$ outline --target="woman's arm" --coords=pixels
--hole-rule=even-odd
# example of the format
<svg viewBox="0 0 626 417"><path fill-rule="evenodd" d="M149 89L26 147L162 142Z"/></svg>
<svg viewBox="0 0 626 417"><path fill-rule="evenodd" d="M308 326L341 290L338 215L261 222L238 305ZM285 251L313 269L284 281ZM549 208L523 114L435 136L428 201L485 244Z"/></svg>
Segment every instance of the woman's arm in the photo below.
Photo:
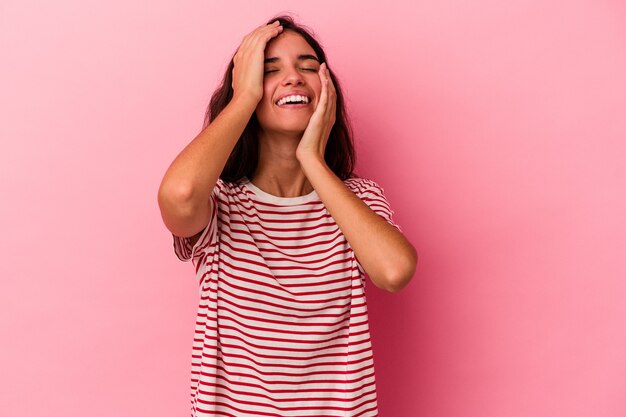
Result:
<svg viewBox="0 0 626 417"><path fill-rule="evenodd" d="M276 21L271 24L262 25L246 35L233 58L232 89L233 98L212 122L177 156L168 169L161 183L158 193L158 201L164 223L174 235L182 237L194 236L207 225L212 209L210 196L228 159L263 95L263 80L264 50L268 41L282 32L282 27Z"/></svg>
<svg viewBox="0 0 626 417"><path fill-rule="evenodd" d="M192 236L202 230L207 224L212 209L210 195L225 165L228 158L255 109L254 101L243 99L239 100L233 99L215 119L190 143L185 147L172 163L168 169L161 183L158 193L158 201L164 223L171 232L177 236L186 237Z"/></svg>
<svg viewBox="0 0 626 417"><path fill-rule="evenodd" d="M309 155L299 159L305 175L336 222L354 251L364 269L377 287L393 292L397 292L406 286L416 272L417 254L415 249L402 233L375 212L345 185L320 158Z"/></svg>
<svg viewBox="0 0 626 417"><path fill-rule="evenodd" d="M318 73L322 84L320 99L296 150L296 156L307 178L336 222L354 251L360 263L375 285L391 292L397 292L409 282L416 270L417 254L414 248L401 232L372 210L337 177L327 165L324 158L326 145L336 117L336 93L330 71L323 62Z"/></svg>

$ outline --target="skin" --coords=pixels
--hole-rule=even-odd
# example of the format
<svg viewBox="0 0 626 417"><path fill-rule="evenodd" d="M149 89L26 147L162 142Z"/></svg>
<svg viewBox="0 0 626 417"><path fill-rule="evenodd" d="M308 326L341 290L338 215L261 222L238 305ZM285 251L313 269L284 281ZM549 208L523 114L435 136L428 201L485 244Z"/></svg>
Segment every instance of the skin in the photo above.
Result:
<svg viewBox="0 0 626 417"><path fill-rule="evenodd" d="M372 210L329 169L324 160L324 151L336 116L336 92L327 67L308 61L308 65L319 65L316 72L307 70L296 58L300 54L314 54L312 49L299 34L288 31L282 33L282 27L275 23L263 25L246 35L233 59L233 98L220 115L183 150L169 168L159 190L159 202L164 220L171 231L179 236L192 236L192 244L196 243L212 210L208 193L213 189L222 169L251 116L256 113L261 129L260 140L260 155L258 170L249 178L257 187L275 196L292 197L305 195L315 190L353 250L357 259L373 283L380 288L393 292L400 290L410 281L416 269L417 253L401 232ZM298 110L280 110L273 104L282 93L295 90L304 90L312 99L312 105ZM264 58L276 57L280 60L270 66L264 65ZM276 70L265 74L263 70Z"/></svg>
<svg viewBox="0 0 626 417"><path fill-rule="evenodd" d="M416 270L417 254L415 249L403 234L372 210L335 175L325 162L324 151L336 114L336 91L325 64L319 65L316 61L299 62L295 59L300 54L316 54L300 35L286 30L269 42L265 50L265 57L280 57L280 62L265 66L265 70L277 70L265 74L263 80L263 96L255 109L261 128L259 166L250 180L258 187L271 194L284 197L301 196L315 190L353 249L357 258L370 278L376 286L391 292L397 292L409 283ZM292 110L280 110L274 103L282 93L296 89L308 92L312 99L312 105L304 109ZM305 71L304 68L316 68L317 72Z"/></svg>
<svg viewBox="0 0 626 417"><path fill-rule="evenodd" d="M306 177L296 155L310 151L311 141L311 134L304 134L315 111L322 112L322 108L318 106L322 91L323 67L315 60L298 61L297 57L301 54L316 55L310 45L297 33L285 30L268 43L265 50L265 57L278 57L279 62L264 64L263 96L256 108L255 112L261 128L259 136L259 163L257 169L250 179L255 185L271 194L283 197L292 197L309 194L314 188ZM274 104L280 95L295 90L305 91L312 100L307 107L298 109L282 108ZM315 129L312 124L309 129Z"/></svg>

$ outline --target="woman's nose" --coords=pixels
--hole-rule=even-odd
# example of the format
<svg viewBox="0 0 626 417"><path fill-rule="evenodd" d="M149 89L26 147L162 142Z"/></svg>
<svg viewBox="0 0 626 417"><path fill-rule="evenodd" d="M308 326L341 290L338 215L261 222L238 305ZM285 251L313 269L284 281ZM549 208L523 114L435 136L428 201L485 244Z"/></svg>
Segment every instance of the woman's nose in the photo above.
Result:
<svg viewBox="0 0 626 417"><path fill-rule="evenodd" d="M293 68L292 69L288 69L286 70L283 82L285 84L294 84L299 85L304 84L304 79L301 74L297 69Z"/></svg>

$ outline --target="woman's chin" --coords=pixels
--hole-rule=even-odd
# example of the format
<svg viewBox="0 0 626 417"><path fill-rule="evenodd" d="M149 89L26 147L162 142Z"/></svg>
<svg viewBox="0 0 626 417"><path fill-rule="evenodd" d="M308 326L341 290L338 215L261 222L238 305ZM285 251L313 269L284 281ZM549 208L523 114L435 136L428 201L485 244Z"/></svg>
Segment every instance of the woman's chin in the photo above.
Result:
<svg viewBox="0 0 626 417"><path fill-rule="evenodd" d="M286 123L282 123L278 126L276 128L277 133L290 134L302 134L306 129L308 125L308 121L303 121L293 120L292 122Z"/></svg>

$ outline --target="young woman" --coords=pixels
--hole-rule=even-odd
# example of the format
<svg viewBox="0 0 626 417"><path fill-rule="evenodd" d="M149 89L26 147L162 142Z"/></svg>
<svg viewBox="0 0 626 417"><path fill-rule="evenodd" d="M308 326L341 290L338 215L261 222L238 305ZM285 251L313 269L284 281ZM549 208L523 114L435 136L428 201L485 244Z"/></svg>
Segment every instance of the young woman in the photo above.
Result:
<svg viewBox="0 0 626 417"><path fill-rule="evenodd" d="M212 96L203 131L178 155L165 174L157 196L164 223L173 235L175 254L183 261L193 260L200 287L200 302L193 345L191 394L192 416L378 416L375 380L365 295L365 273L377 287L394 292L404 288L416 270L417 254L394 221L382 188L375 182L353 174L354 153L340 85L326 64L326 55L312 35L288 16L279 16L245 36L225 74L223 84Z"/></svg>

